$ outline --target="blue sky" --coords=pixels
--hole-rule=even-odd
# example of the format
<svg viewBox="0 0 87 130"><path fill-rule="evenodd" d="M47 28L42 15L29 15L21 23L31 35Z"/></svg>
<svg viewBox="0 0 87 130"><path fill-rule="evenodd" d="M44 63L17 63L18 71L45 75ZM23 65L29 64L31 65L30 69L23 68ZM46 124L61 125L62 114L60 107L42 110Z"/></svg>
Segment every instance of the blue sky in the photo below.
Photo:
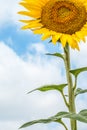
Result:
<svg viewBox="0 0 87 130"><path fill-rule="evenodd" d="M38 92L34 92L33 94L27 95L25 94L29 91L42 85L47 84L60 83L64 83L66 82L65 78L63 62L59 59L55 58L54 59L44 55L45 53L50 52L54 52L61 51L61 46L59 45L54 46L53 44L49 44L47 40L43 42L41 40L40 36L36 35L35 35L30 31L29 30L23 31L19 29L22 25L18 20L24 17L20 16L16 13L22 8L17 3L21 0L14 1L16 0L0 0L0 55L0 129L3 130L18 130L19 126L28 121L30 121L34 119L45 118L46 118L55 114L59 111L63 110L67 109L66 108L61 97L60 93L53 91L44 93ZM71 49L71 54L72 68L76 67L80 67L87 66L87 59L86 61L87 53L87 43L80 42L80 46L81 50L80 52L72 50ZM46 125L40 124L29 127L24 130L55 130L60 129L64 130L64 129L61 125L54 123L53 123ZM86 93L83 97L83 95L77 97L76 101L78 105L77 107L77 111L87 108L87 97ZM86 72L79 76L78 83L78 87L82 87L85 88L87 87L86 83L87 79L87 72ZM79 123L78 128L79 126L79 130L86 130L87 128L87 124L81 123Z"/></svg>

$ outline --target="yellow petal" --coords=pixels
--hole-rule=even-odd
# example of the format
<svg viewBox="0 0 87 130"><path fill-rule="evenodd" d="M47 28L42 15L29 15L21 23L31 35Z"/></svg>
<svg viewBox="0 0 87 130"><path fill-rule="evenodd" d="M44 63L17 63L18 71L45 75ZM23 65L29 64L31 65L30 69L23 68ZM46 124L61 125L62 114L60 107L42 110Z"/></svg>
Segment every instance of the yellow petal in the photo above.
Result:
<svg viewBox="0 0 87 130"><path fill-rule="evenodd" d="M85 42L85 36L86 36L83 32L82 34L82 30L81 32L79 31L80 32L76 32L77 37Z"/></svg>
<svg viewBox="0 0 87 130"><path fill-rule="evenodd" d="M39 12L31 11L32 12L25 11L21 11L17 13L23 15L24 15L36 18L39 18L41 16L41 12L37 11Z"/></svg>
<svg viewBox="0 0 87 130"><path fill-rule="evenodd" d="M40 28L42 29L38 29L33 31L35 35L36 34L40 34L49 32L49 30L45 28Z"/></svg>
<svg viewBox="0 0 87 130"><path fill-rule="evenodd" d="M34 23L36 24L28 24L22 27L21 29L26 30L24 29L28 29L31 28L29 29L33 28L37 28L42 26L42 24L38 23Z"/></svg>
<svg viewBox="0 0 87 130"><path fill-rule="evenodd" d="M68 40L67 38L68 42L68 43L71 47L71 48L75 49L75 47L78 51L79 49L78 43L71 37L73 36L68 36Z"/></svg>
<svg viewBox="0 0 87 130"><path fill-rule="evenodd" d="M22 2L18 3L23 6L28 10L36 10L37 12L37 10L41 11L41 7L40 7L35 4L31 4Z"/></svg>
<svg viewBox="0 0 87 130"><path fill-rule="evenodd" d="M56 44L57 40L55 37L55 35L53 35L52 38L52 43Z"/></svg>
<svg viewBox="0 0 87 130"><path fill-rule="evenodd" d="M57 35L52 35L52 41L55 45L56 43L60 38L62 34L60 33L55 34Z"/></svg>
<svg viewBox="0 0 87 130"><path fill-rule="evenodd" d="M46 4L47 0L24 0L24 2L29 3L36 4L42 6L44 6Z"/></svg>
<svg viewBox="0 0 87 130"><path fill-rule="evenodd" d="M49 33L44 33L41 39L44 40L48 39L49 37L50 39L51 34Z"/></svg>
<svg viewBox="0 0 87 130"><path fill-rule="evenodd" d="M72 34L73 40L74 38L77 43L81 41L80 40L77 36L78 35L73 34L73 36Z"/></svg>
<svg viewBox="0 0 87 130"><path fill-rule="evenodd" d="M62 44L64 48L67 42L67 35L63 34L62 35L60 39L60 40Z"/></svg>
<svg viewBox="0 0 87 130"><path fill-rule="evenodd" d="M41 21L39 20L19 20L20 22L32 24L33 23L39 23Z"/></svg>

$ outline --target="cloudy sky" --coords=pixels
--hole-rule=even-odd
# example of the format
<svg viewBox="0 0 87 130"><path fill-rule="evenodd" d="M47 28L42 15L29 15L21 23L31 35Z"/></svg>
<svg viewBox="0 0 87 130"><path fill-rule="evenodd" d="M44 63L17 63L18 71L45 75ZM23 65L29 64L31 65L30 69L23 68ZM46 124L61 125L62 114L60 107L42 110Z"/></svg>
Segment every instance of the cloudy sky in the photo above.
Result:
<svg viewBox="0 0 87 130"><path fill-rule="evenodd" d="M53 46L55 45L49 44L48 45L48 41L43 42L40 40L40 36L32 35L34 34L30 31L23 31L19 29L22 25L18 20L24 17L20 16L16 13L22 8L18 5L19 0L0 0L0 129L3 130L18 130L19 127L25 122L33 120L33 119L46 118L66 109L66 108L59 92L53 91L42 93L37 91L28 95L26 93L31 90L40 86L47 84L55 84L66 83L64 71L64 67L63 63L60 59L54 58L50 58L44 54L48 52L53 53L61 50L61 46L59 45ZM71 54L72 68L77 67L82 67L87 66L87 44L82 42L80 44L80 48L81 48L80 52L71 50ZM64 130L64 129L61 125L54 123L50 123L52 124L45 124L47 125L39 124L26 128L25 130L60 130ZM85 94L85 96L81 95L77 97L76 102L78 104L77 109L77 111L87 108L87 95ZM87 88L87 72L80 74L78 81L78 87L80 87ZM78 126L79 130L86 130L87 128L87 124L82 123L78 123Z"/></svg>

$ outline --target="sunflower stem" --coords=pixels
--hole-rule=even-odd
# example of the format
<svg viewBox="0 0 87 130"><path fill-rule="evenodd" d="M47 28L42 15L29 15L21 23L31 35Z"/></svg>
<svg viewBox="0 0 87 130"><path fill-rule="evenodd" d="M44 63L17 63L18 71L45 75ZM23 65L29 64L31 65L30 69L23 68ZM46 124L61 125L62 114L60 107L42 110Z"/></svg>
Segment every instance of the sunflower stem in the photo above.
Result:
<svg viewBox="0 0 87 130"><path fill-rule="evenodd" d="M68 129L64 122L62 121L61 120L61 124L64 126L65 130L69 130Z"/></svg>
<svg viewBox="0 0 87 130"><path fill-rule="evenodd" d="M75 91L77 84L77 75L75 78L75 81L73 89Z"/></svg>
<svg viewBox="0 0 87 130"><path fill-rule="evenodd" d="M61 93L65 103L68 108L69 108L69 103L68 103L64 94L63 91Z"/></svg>
<svg viewBox="0 0 87 130"><path fill-rule="evenodd" d="M66 74L68 85L68 89L69 103L69 112L74 113L76 113L75 104L75 98L73 86L72 77L70 73L70 53L68 43L64 49L64 60L65 64ZM71 126L71 130L77 130L77 124L76 120L71 119L70 122Z"/></svg>

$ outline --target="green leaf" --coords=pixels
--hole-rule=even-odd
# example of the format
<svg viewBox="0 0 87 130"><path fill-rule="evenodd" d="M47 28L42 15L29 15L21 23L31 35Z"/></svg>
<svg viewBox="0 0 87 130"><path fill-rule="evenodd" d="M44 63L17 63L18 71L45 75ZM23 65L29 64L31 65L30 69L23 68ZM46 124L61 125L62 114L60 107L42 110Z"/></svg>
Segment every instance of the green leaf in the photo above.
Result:
<svg viewBox="0 0 87 130"><path fill-rule="evenodd" d="M45 55L55 56L63 59L64 61L64 58L62 54L58 53L50 54L52 53L48 53Z"/></svg>
<svg viewBox="0 0 87 130"><path fill-rule="evenodd" d="M36 120L28 122L22 125L20 128L23 128L28 127L35 124L40 123L50 123L52 121L49 119L39 119L41 120Z"/></svg>
<svg viewBox="0 0 87 130"><path fill-rule="evenodd" d="M38 123L46 123L44 124L48 123L55 122L63 124L61 123L61 119L64 115L65 116L69 114L66 112L61 112L57 114L57 115L50 117L47 119L41 119L28 122L22 125L20 128L24 128Z"/></svg>
<svg viewBox="0 0 87 130"><path fill-rule="evenodd" d="M76 78L78 75L79 74L82 72L87 71L87 67L82 67L84 68L79 68L74 70L70 70L70 71Z"/></svg>
<svg viewBox="0 0 87 130"><path fill-rule="evenodd" d="M67 116L64 118L68 118L72 119L85 123L87 123L87 117L83 116L80 114L71 114Z"/></svg>
<svg viewBox="0 0 87 130"><path fill-rule="evenodd" d="M75 96L79 95L80 94L87 93L87 89L84 89L84 90L80 88L77 88L75 92Z"/></svg>
<svg viewBox="0 0 87 130"><path fill-rule="evenodd" d="M87 123L87 109L80 111L78 114L66 112L61 112L56 115L55 114L56 120L58 118L59 120L59 116L61 118L68 118L80 121L81 122ZM61 116L58 115L61 113Z"/></svg>
<svg viewBox="0 0 87 130"><path fill-rule="evenodd" d="M78 113L80 113L80 115L87 117L87 109L83 110L82 110Z"/></svg>
<svg viewBox="0 0 87 130"><path fill-rule="evenodd" d="M37 90L45 92L46 91L53 90L57 90L61 92L63 91L64 87L68 86L66 85L68 84L61 84L59 85L46 85L35 89L29 92L28 93L28 94Z"/></svg>
<svg viewBox="0 0 87 130"><path fill-rule="evenodd" d="M61 119L63 118L67 118L77 120L81 122L87 123L87 109L80 111L78 114L66 112L60 112L53 116L48 118L49 119L44 119L36 120L29 122L26 123L21 126L20 128L24 128L38 123L47 123L56 122L61 123Z"/></svg>

